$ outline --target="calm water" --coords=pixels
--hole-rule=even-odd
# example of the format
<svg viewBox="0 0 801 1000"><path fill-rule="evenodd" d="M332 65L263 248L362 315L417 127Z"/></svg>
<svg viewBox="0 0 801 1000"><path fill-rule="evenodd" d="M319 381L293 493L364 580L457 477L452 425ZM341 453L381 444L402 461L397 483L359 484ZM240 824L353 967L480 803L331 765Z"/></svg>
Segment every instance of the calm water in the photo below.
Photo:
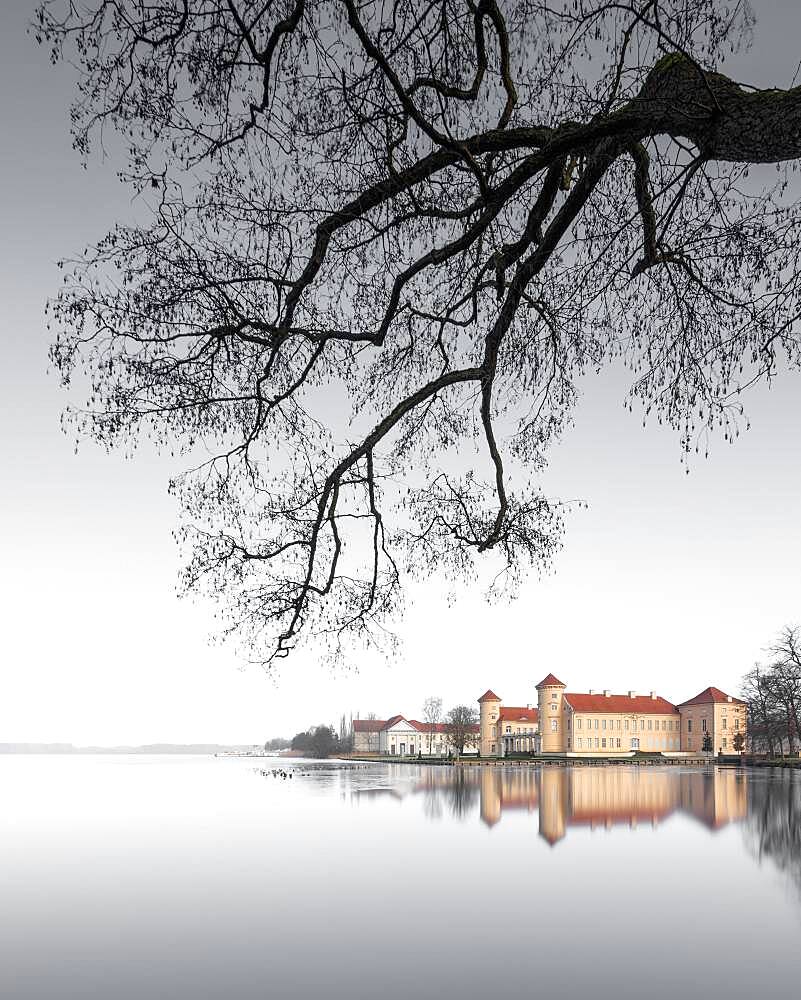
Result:
<svg viewBox="0 0 801 1000"><path fill-rule="evenodd" d="M0 995L6 1000L29 998L331 998L409 1000L527 997L546 992L558 997L741 998L796 996L801 972L801 772L603 768L459 769L201 758L0 756ZM291 781L268 773L277 766L294 769Z"/></svg>

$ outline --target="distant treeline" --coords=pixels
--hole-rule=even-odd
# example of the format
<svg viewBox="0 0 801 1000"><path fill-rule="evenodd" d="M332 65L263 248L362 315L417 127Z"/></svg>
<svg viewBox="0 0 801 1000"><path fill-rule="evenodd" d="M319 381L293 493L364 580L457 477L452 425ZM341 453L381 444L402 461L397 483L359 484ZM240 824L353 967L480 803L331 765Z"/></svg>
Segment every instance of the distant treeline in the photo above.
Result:
<svg viewBox="0 0 801 1000"><path fill-rule="evenodd" d="M192 744L155 744L132 746L113 746L109 747L93 746L77 746L66 743L0 743L0 754L190 754L207 755L219 753L244 752L251 752L256 749L255 745Z"/></svg>
<svg viewBox="0 0 801 1000"><path fill-rule="evenodd" d="M290 748L291 741L289 738L281 737L274 737L276 738L268 739L264 744L264 750L267 752L271 752L283 750Z"/></svg>
<svg viewBox="0 0 801 1000"><path fill-rule="evenodd" d="M291 749L308 757L323 758L351 752L352 748L352 736L346 732L338 735L330 725L319 725L304 732L296 733L291 742Z"/></svg>

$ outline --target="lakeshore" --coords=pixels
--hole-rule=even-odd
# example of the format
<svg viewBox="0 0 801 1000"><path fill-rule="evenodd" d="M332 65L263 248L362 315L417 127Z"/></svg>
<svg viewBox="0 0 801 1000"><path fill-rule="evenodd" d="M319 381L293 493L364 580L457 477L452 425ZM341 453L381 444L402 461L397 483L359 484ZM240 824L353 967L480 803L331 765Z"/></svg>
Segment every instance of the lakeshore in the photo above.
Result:
<svg viewBox="0 0 801 1000"><path fill-rule="evenodd" d="M801 757L787 758L762 758L743 755L713 756L703 757L694 755L680 756L651 755L572 757L537 754L523 756L500 758L483 758L474 756L449 758L433 757L391 757L384 755L348 755L338 758L351 761L444 767L524 767L528 766L547 767L607 767L611 766L702 767L722 766L726 767L787 768L801 769Z"/></svg>

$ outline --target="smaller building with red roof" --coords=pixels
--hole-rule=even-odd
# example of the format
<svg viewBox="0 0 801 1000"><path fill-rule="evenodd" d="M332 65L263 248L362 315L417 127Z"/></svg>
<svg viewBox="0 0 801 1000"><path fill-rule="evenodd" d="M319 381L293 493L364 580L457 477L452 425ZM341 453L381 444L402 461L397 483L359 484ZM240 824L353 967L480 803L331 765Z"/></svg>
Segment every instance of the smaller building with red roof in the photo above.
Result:
<svg viewBox="0 0 801 1000"><path fill-rule="evenodd" d="M396 714L385 720L375 719L353 720L354 753L374 753L392 757L406 757L431 756L444 757L453 752L453 741L450 737L452 727L445 722L429 723ZM466 726L467 742L464 753L477 753L479 729L478 724Z"/></svg>
<svg viewBox="0 0 801 1000"><path fill-rule="evenodd" d="M743 753L745 746L747 719L745 702L726 693L718 688L711 686L678 706L682 721L682 744L689 752L710 751L716 753Z"/></svg>

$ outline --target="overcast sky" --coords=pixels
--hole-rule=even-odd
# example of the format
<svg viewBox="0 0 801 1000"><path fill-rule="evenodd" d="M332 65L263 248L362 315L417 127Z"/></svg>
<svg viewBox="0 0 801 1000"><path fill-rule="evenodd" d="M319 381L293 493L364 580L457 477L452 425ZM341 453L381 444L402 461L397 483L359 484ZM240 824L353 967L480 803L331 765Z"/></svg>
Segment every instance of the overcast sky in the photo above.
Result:
<svg viewBox="0 0 801 1000"><path fill-rule="evenodd" d="M741 677L784 623L801 620L801 376L750 392L746 404L753 428L732 447L715 439L709 458L684 473L677 437L624 411L625 375L617 371L587 382L575 427L555 453L543 487L549 496L583 498L590 506L569 516L565 547L546 580L531 579L513 604L487 607L478 591L460 591L451 604L435 581L412 590L412 603L400 627L402 650L390 664L366 655L356 673L333 673L306 653L268 677L259 667L243 668L234 648L209 645L214 607L176 598L179 557L171 535L179 515L166 490L167 478L180 467L143 450L131 461L84 444L77 455L58 423L67 398L48 369L43 304L59 283L55 260L75 253L133 210L109 163L83 168L70 146L67 113L72 81L67 67L53 69L24 29L34 2L4 0L0 12L0 216L2 220L0 410L0 740L98 743L211 741L252 742L336 719L340 712L419 715L425 696L439 693L447 705L474 700L490 686L510 705L536 701L536 681L552 670L572 688L651 689L679 702L711 683L735 693ZM761 86L787 86L796 71L801 13L792 1L753 3L759 19L754 47L730 67L734 76Z"/></svg>

